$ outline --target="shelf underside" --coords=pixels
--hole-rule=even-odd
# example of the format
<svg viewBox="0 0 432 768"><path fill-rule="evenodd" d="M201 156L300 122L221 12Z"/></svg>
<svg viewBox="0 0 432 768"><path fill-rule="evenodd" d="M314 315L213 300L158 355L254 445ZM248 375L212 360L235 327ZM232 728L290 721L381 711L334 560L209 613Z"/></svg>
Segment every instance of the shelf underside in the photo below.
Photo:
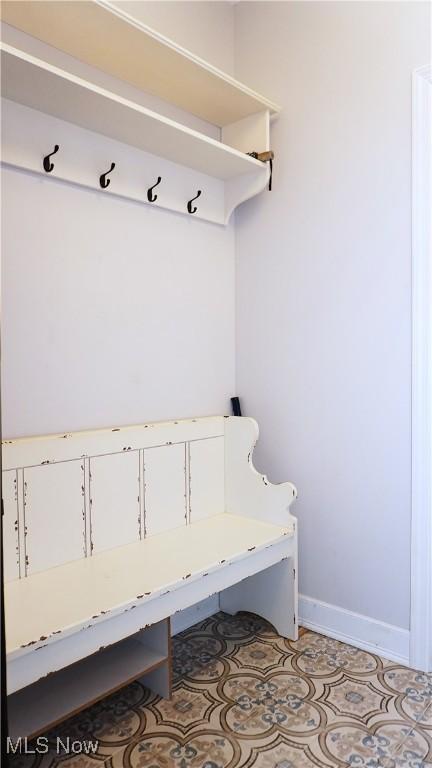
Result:
<svg viewBox="0 0 432 768"><path fill-rule="evenodd" d="M101 0L88 0L81 2L43 1L2 2L2 19L13 26L69 54L82 61L163 99L215 125L224 126L261 111L278 112L280 107L211 65L205 62L109 3Z"/></svg>
<svg viewBox="0 0 432 768"><path fill-rule="evenodd" d="M217 178L227 180L255 171L258 177L265 177L266 169L261 163L234 149L96 86L3 43L2 48L2 95L9 99L93 131Z"/></svg>

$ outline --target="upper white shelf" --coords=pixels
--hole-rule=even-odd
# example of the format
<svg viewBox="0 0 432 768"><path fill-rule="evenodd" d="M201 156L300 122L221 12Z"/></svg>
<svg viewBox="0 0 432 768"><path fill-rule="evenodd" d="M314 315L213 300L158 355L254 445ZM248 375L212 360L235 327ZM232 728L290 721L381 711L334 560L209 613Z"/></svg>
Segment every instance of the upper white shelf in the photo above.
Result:
<svg viewBox="0 0 432 768"><path fill-rule="evenodd" d="M6 98L138 148L219 179L228 180L250 173L255 174L263 187L266 183L267 169L263 164L244 153L91 83L6 44L0 45L2 70L2 95Z"/></svg>
<svg viewBox="0 0 432 768"><path fill-rule="evenodd" d="M280 111L277 105L132 17L106 0L65 1L51 0L13 2L6 0L1 3L1 14L4 21L92 66L161 98L217 126L223 127L265 110L272 114Z"/></svg>

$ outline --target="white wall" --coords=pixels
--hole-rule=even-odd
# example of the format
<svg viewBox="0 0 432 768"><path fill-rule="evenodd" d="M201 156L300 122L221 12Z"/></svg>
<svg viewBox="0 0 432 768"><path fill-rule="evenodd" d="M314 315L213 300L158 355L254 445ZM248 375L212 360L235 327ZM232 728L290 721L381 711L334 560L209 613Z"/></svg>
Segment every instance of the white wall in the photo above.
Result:
<svg viewBox="0 0 432 768"><path fill-rule="evenodd" d="M236 76L282 104L283 112L273 128L272 143L276 156L273 192L245 204L237 212L237 390L243 400L244 412L255 416L262 427L256 462L275 480L290 479L298 485L299 499L293 511L298 515L300 536L300 590L310 598L406 629L409 623L410 554L410 431L411 129L411 71L429 60L429 9L427 3L289 2L242 2L236 5ZM331 622L336 615L351 621L351 616L319 606ZM315 602L305 601L312 616Z"/></svg>
<svg viewBox="0 0 432 768"><path fill-rule="evenodd" d="M229 412L229 398L234 392L234 228L217 226L121 200L49 179L7 169L2 180L2 408L3 436L8 437L189 416ZM200 12L201 24L196 27L197 53L214 52L214 23L226 40L223 56L227 69L233 66L232 19L224 4L209 3L207 26L205 4ZM88 77L91 69L7 27L2 38L60 65L67 61L73 71ZM95 81L134 99L137 91L94 70L91 75ZM194 45L187 16L176 20L180 43L185 44L185 29L190 47ZM215 136L214 130L191 116L188 123ZM155 99L138 98L143 103L154 106ZM157 27L154 11L149 23ZM164 112L176 116L171 106ZM46 117L48 134L51 119Z"/></svg>

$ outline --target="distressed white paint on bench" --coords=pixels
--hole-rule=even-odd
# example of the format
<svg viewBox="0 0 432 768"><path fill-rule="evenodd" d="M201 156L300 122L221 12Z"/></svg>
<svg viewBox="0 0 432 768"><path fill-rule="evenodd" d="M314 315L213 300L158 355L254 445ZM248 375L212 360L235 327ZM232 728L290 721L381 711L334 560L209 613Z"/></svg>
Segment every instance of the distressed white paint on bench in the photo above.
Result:
<svg viewBox="0 0 432 768"><path fill-rule="evenodd" d="M83 479L83 465L81 459L51 465L24 468L24 512L25 526L24 533L26 560L25 575L36 573L59 565L70 560L81 558L85 555L85 518L84 499L82 491Z"/></svg>
<svg viewBox="0 0 432 768"><path fill-rule="evenodd" d="M255 420L248 418L238 418L232 417L226 420L225 429L225 464L226 470L225 485L225 493L229 509L237 514L260 520L267 520L279 525L285 525L288 518L295 524L295 520L288 511L288 507L296 496L296 487L289 482L277 484L270 483L267 477L256 470L252 462L252 454L257 441L259 433L258 426Z"/></svg>
<svg viewBox="0 0 432 768"><path fill-rule="evenodd" d="M225 507L225 453L223 436L200 441L195 441L189 444L189 471L190 475L189 490L189 513L191 522L196 522L220 513Z"/></svg>
<svg viewBox="0 0 432 768"><path fill-rule="evenodd" d="M272 525L224 513L123 547L116 548L84 560L71 562L53 570L47 570L25 580L14 581L7 585L8 612L12 608L7 644L11 658L25 653L27 644L31 643L34 650L40 645L57 640L56 633L61 630L63 636L84 628L89 622L116 615L149 599L154 599L165 592L180 588L219 569L222 564L233 563L280 541L286 536L292 537L292 528ZM14 609L18 604L25 621L17 619Z"/></svg>
<svg viewBox="0 0 432 768"><path fill-rule="evenodd" d="M144 450L144 476L145 488L144 492L145 518L145 527L147 536L158 534L186 525L187 520L186 493L186 443L177 443L176 444L150 448Z"/></svg>
<svg viewBox="0 0 432 768"><path fill-rule="evenodd" d="M2 473L2 495L4 503L3 532L4 566L4 576L6 581L19 578L20 574L20 556L18 514L17 473L14 469Z"/></svg>
<svg viewBox="0 0 432 768"><path fill-rule="evenodd" d="M251 610L270 619L284 636L297 638L296 521L288 509L297 492L291 482L275 486L253 468L251 456L259 432L256 423L250 418L212 417L4 442L3 450L4 476L7 489L5 517L9 582L6 586L6 625L9 692L13 692L54 671L75 662L217 592L221 592L221 605L226 611ZM22 539L28 556L27 577L22 568ZM26 512L20 517L20 504Z"/></svg>
<svg viewBox="0 0 432 768"><path fill-rule="evenodd" d="M131 543L140 538L140 526L141 522L140 509L140 451L125 452L109 455L92 457L89 461L90 530L91 550L93 554L109 549Z"/></svg>
<svg viewBox="0 0 432 768"><path fill-rule="evenodd" d="M154 422L146 424L122 427L114 427L95 430L16 439L3 441L3 470L26 466L39 465L46 462L55 463L85 456L107 455L146 447L151 447L202 439L210 437L224 436L225 417L216 416L165 422Z"/></svg>
<svg viewBox="0 0 432 768"><path fill-rule="evenodd" d="M7 552L9 561L6 581L37 572L141 539L186 524L188 519L189 489L189 463L186 459L191 445L217 437L223 445L224 417L211 417L173 422L152 423L145 425L4 441L3 446L4 482L10 492L6 500L5 534L9 537L21 536L24 546L24 556L20 574L12 564L9 545ZM203 448L204 457L195 474L197 496L201 492L200 503L218 513L224 510L222 462ZM24 509L25 523L15 530L17 504L13 497L15 492ZM17 471L23 475L23 486L12 489L12 483ZM217 493L212 458L217 464L217 480L220 489ZM194 455L198 459L201 449L195 448Z"/></svg>

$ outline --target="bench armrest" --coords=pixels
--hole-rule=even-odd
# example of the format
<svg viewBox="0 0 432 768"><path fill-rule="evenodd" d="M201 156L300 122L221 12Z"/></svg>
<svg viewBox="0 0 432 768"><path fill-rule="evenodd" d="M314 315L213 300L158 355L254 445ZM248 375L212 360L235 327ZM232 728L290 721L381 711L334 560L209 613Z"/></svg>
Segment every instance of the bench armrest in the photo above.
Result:
<svg viewBox="0 0 432 768"><path fill-rule="evenodd" d="M297 489L290 481L277 484L271 483L266 476L258 472L253 464L252 456L259 434L258 424L254 419L246 417L227 417L225 421L225 508L227 512L245 516L282 526L295 528L296 519L289 510L290 506L297 496Z"/></svg>

